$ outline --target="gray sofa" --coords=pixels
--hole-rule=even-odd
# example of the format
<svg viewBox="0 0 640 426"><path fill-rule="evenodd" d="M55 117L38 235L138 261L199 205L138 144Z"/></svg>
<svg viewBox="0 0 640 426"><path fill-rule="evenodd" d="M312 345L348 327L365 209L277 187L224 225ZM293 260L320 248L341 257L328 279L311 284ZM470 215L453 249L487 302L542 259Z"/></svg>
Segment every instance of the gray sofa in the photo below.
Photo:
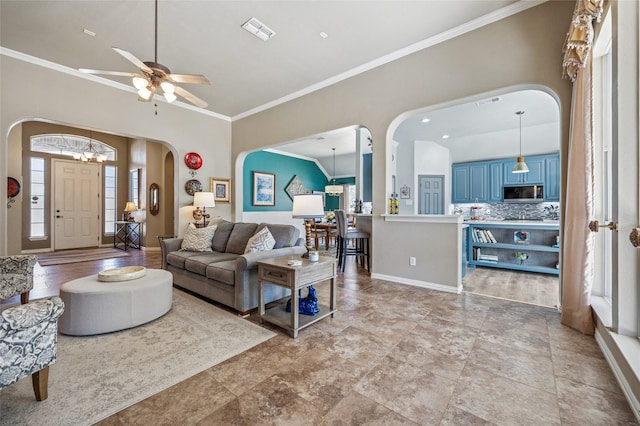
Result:
<svg viewBox="0 0 640 426"><path fill-rule="evenodd" d="M300 256L306 251L303 240L299 236L300 232L295 226L278 224L234 223L219 219L214 221L217 227L211 245L213 252L181 251L182 238L165 239L161 241L162 257L162 268L172 272L174 284L232 308L244 315L258 306L258 285L257 262L264 259L285 256ZM244 254L245 248L249 239L266 225L276 241L272 250ZM289 290L276 286L265 286L264 293L266 303L288 296Z"/></svg>

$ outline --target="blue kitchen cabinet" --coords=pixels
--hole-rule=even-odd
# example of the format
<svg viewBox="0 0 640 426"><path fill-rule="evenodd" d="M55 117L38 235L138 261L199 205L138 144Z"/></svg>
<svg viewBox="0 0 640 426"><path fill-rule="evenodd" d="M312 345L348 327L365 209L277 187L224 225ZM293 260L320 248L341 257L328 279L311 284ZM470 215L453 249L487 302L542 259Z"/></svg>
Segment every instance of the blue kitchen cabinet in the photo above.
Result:
<svg viewBox="0 0 640 426"><path fill-rule="evenodd" d="M560 174L560 163L559 154L554 154L546 157L545 162L544 198L544 201L551 202L560 202L560 186L559 182Z"/></svg>
<svg viewBox="0 0 640 426"><path fill-rule="evenodd" d="M452 203L458 203L483 202L488 202L488 164L485 162L476 162L472 163L466 163L454 164L452 167Z"/></svg>
<svg viewBox="0 0 640 426"><path fill-rule="evenodd" d="M513 166L515 165L517 159L512 159L504 160L503 169L503 183L507 185L512 184L520 184L524 183L535 184L543 183L545 176L545 156L532 156L530 157L525 157L525 162L529 169L529 173L512 173Z"/></svg>
<svg viewBox="0 0 640 426"><path fill-rule="evenodd" d="M488 202L503 202L503 165L504 161L500 160L495 161L488 162Z"/></svg>

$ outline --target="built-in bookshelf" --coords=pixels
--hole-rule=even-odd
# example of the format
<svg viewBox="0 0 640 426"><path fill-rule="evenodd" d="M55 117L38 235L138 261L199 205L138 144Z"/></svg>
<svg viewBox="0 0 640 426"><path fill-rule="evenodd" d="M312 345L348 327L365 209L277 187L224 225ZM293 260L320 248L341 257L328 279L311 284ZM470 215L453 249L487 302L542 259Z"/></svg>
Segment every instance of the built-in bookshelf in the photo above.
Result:
<svg viewBox="0 0 640 426"><path fill-rule="evenodd" d="M543 273L559 275L559 227L557 223L541 222L520 222L504 222L487 222L469 223L468 232L468 258L470 267L482 266Z"/></svg>

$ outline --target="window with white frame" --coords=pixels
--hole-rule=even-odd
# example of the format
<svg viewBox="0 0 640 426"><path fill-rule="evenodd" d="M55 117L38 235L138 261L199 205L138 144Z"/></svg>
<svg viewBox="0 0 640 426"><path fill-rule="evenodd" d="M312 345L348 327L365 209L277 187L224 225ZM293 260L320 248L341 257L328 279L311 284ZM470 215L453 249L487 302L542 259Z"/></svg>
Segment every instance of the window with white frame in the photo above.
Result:
<svg viewBox="0 0 640 426"><path fill-rule="evenodd" d="M114 235L114 223L117 218L116 210L117 200L117 166L112 166L106 165L104 168L104 235Z"/></svg>
<svg viewBox="0 0 640 426"><path fill-rule="evenodd" d="M45 170L45 159L40 157L32 157L30 161L31 170L30 173L30 189L29 193L30 201L30 233L29 237L31 240L42 239L46 239L45 200L45 191L46 187Z"/></svg>

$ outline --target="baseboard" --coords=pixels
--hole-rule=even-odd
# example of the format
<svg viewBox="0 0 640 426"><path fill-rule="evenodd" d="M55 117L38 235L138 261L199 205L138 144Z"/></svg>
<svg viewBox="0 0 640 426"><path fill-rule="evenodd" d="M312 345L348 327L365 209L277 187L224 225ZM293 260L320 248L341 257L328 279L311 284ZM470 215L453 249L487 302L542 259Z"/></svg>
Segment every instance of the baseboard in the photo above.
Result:
<svg viewBox="0 0 640 426"><path fill-rule="evenodd" d="M461 293L463 289L461 283L458 287L454 287L442 284L428 282L400 277L385 275L384 274L372 273L370 278L385 280L418 287L441 291L452 293Z"/></svg>
<svg viewBox="0 0 640 426"><path fill-rule="evenodd" d="M628 381L617 362L601 334L600 330L596 327L595 334L595 339L620 386L626 398L629 403L638 423L640 424L640 403L634 394Z"/></svg>

